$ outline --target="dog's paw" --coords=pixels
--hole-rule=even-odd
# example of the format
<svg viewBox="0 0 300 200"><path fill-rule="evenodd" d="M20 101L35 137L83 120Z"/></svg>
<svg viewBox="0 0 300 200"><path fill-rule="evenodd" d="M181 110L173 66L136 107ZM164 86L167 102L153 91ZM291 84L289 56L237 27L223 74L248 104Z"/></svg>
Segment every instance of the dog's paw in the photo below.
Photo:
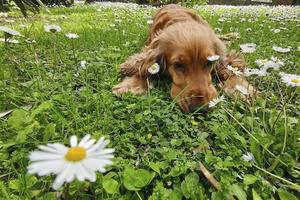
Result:
<svg viewBox="0 0 300 200"><path fill-rule="evenodd" d="M130 92L137 95L140 94L141 94L147 91L147 87L143 81L142 79L135 77L126 77L121 83L113 87L112 92L116 95L120 95L124 93Z"/></svg>
<svg viewBox="0 0 300 200"><path fill-rule="evenodd" d="M232 96L236 95L241 97L242 99L246 100L253 97L257 94L257 90L250 84L248 82L244 77L234 76L233 76L229 78L222 84L221 88L222 87L225 93Z"/></svg>

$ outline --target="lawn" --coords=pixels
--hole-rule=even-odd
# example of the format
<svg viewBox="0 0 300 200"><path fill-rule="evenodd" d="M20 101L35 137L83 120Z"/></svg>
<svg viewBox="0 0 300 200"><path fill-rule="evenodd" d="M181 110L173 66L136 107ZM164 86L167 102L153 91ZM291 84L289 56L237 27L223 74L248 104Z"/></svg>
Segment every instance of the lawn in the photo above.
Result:
<svg viewBox="0 0 300 200"><path fill-rule="evenodd" d="M151 17L156 8L117 4L100 4L89 6L78 5L70 8L51 8L27 19L22 18L18 12L14 11L5 16L0 14L0 25L4 25L20 32L24 37L13 37L20 42L16 44L0 42L0 49L0 178L0 199L54 199L60 196L72 199L228 199L234 195L234 199L272 199L291 200L300 198L300 165L299 161L300 149L300 87L290 87L280 80L280 72L300 75L299 59L300 7L247 7L195 6L194 8L221 35L232 33L228 43L228 49L240 51L240 44L256 43L256 50L252 53L244 53L248 68L259 68L256 60L276 57L283 62L277 70L269 69L267 76L251 76L247 78L260 92L256 98L244 101L236 97L225 96L225 100L217 105L206 115L196 113L184 114L169 96L170 80L157 79L154 83L155 87L146 94L137 97L129 93L118 97L112 93L112 87L122 79L118 67L127 57L140 50L146 40L149 26L147 22ZM76 180L56 191L50 188L56 176L47 176L41 177L27 173L27 167L30 163L28 154L37 149L38 145L53 143L69 144L69 139L73 134L81 138L88 134L97 139L103 136L110 140L109 147L115 149L113 164L106 167L106 173L97 173L97 180L93 182ZM199 166L200 161L221 186L215 188L202 173ZM44 32L44 26L50 24L60 25L61 32L54 33ZM273 45L291 49L286 53L279 53L273 49ZM80 38L70 39L65 36L66 33L76 33ZM244 159L248 153L251 159Z"/></svg>

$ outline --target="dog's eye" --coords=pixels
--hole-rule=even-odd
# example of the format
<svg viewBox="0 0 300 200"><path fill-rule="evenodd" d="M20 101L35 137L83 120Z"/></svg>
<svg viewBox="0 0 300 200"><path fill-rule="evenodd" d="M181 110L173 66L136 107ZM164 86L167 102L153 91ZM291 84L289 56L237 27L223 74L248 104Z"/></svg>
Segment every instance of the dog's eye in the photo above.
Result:
<svg viewBox="0 0 300 200"><path fill-rule="evenodd" d="M184 64L179 62L175 62L174 65L175 69L178 70L183 71L185 67L184 68Z"/></svg>

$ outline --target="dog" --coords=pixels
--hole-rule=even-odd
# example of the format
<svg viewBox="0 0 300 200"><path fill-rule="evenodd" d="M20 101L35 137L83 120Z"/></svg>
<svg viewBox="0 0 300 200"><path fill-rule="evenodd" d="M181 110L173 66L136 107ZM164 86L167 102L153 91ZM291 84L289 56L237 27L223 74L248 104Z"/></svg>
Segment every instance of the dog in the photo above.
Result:
<svg viewBox="0 0 300 200"><path fill-rule="evenodd" d="M157 11L153 18L153 20L145 47L141 51L141 52L130 57L120 66L122 74L126 76L122 82L112 88L114 93L118 95L127 92L131 92L135 94L141 94L149 89L149 78L152 74L148 71L156 62L160 68L159 74L164 74L171 77L172 82L171 91L171 96L179 105L184 112L193 112L201 108L207 108L207 104L218 95L215 87L212 83L212 78L216 76L220 86L226 93L231 95L236 93L236 86L239 85L248 90L245 96L249 96L253 95L254 91L253 87L248 83L244 77L237 75L227 68L228 64L235 69L243 70L245 66L245 62L242 56L234 52L226 52L225 44L220 40L205 20L204 20L192 10L178 5L167 5ZM220 58L216 61L212 61L208 59L211 55Z"/></svg>

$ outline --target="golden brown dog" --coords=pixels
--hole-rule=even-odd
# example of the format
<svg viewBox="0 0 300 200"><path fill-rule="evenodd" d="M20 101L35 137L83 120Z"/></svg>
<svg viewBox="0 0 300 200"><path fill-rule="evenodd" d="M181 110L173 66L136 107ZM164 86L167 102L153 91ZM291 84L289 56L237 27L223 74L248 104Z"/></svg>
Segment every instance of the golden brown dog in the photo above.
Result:
<svg viewBox="0 0 300 200"><path fill-rule="evenodd" d="M221 86L227 94L234 94L237 85L241 85L247 88L252 95L253 89L244 78L236 75L226 68L227 64L242 69L245 64L244 60L238 55L233 53L226 53L226 48L224 44L216 35L206 22L192 10L175 5L168 5L158 10L154 17L146 45L141 52L130 57L121 65L121 73L126 76L124 80L113 88L114 94L119 94L130 91L135 94L140 94L148 90L149 84L148 79L151 75L147 69L157 62L160 66L160 72L168 75L172 78L171 97L176 100L182 109L186 112L195 111L199 106L204 105L216 97L217 92L212 82L212 76L217 76ZM207 57L217 55L221 57L215 62L209 61Z"/></svg>

